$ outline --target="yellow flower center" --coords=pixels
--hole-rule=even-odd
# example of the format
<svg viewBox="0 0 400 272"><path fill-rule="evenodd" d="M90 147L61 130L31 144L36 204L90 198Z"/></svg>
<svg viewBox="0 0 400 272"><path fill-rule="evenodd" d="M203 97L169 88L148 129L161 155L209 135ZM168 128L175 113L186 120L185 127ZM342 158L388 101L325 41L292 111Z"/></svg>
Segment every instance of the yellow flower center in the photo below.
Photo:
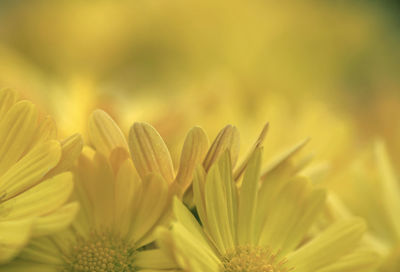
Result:
<svg viewBox="0 0 400 272"><path fill-rule="evenodd" d="M118 236L107 233L100 234L92 233L89 239L80 239L66 258L66 264L63 272L106 272L110 271L115 272L132 272L136 271L134 264L134 256L136 252L134 248Z"/></svg>
<svg viewBox="0 0 400 272"><path fill-rule="evenodd" d="M288 269L285 265L286 263L285 259L280 259L277 254L273 254L268 248L257 246L238 246L226 254L222 259L223 267L221 272L286 272L293 271L292 269Z"/></svg>

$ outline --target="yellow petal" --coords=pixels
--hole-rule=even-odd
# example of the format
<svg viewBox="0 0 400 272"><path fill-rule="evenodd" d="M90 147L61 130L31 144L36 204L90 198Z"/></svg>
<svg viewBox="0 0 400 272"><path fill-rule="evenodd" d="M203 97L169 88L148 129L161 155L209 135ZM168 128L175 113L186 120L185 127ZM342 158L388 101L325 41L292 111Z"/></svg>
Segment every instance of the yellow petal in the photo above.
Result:
<svg viewBox="0 0 400 272"><path fill-rule="evenodd" d="M400 221L399 217L400 211L400 190L399 181L396 176L393 169L388 155L385 147L382 142L377 142L375 146L375 151L378 169L382 181L378 184L381 186L382 194L382 200L384 207L389 219L394 227L398 239L400 239Z"/></svg>
<svg viewBox="0 0 400 272"><path fill-rule="evenodd" d="M205 132L199 127L193 127L189 132L186 138L182 151L179 170L175 181L179 186L180 190L179 195L181 196L191 184L193 177L193 173L196 166L202 162L205 156L208 149L208 138Z"/></svg>
<svg viewBox="0 0 400 272"><path fill-rule="evenodd" d="M79 208L79 204L76 202L72 202L60 208L49 214L44 215L36 219L34 226L32 235L35 237L40 236L47 235L53 233L58 232L66 228L72 223L76 216L78 212Z"/></svg>
<svg viewBox="0 0 400 272"><path fill-rule="evenodd" d="M298 166L292 164L291 160L309 141L309 139L305 139L298 144L284 152L274 159L269 164L263 172L262 177L263 180L267 179L273 179L277 176L282 175L289 176L294 174L296 171L300 170Z"/></svg>
<svg viewBox="0 0 400 272"><path fill-rule="evenodd" d="M381 256L375 252L372 248L357 248L351 253L341 258L336 262L332 264L317 271L318 272L356 272L375 271L378 267L381 260Z"/></svg>
<svg viewBox="0 0 400 272"><path fill-rule="evenodd" d="M0 177L0 192L4 193L3 199L6 200L29 188L38 183L49 170L56 166L61 156L61 148L59 142L52 140L45 143L38 145L19 161L10 168L4 175Z"/></svg>
<svg viewBox="0 0 400 272"><path fill-rule="evenodd" d="M137 213L136 213L130 235L132 241L136 243L140 243L140 240L145 237L146 234L153 231L163 214L167 207L168 197L168 187L165 181L160 175L156 174L150 174L143 180L143 188L141 200Z"/></svg>
<svg viewBox="0 0 400 272"><path fill-rule="evenodd" d="M248 154L239 166L235 170L233 177L234 175L234 180L237 182L244 172L245 168L246 168L250 158L256 150L256 149L261 148L269 128L269 123L267 123L263 128L258 138L248 153Z"/></svg>
<svg viewBox="0 0 400 272"><path fill-rule="evenodd" d="M205 228L207 229L207 218L206 213L205 192L205 186L206 174L203 168L204 167L198 166L195 171L195 173L193 183L193 192L194 202L201 221Z"/></svg>
<svg viewBox="0 0 400 272"><path fill-rule="evenodd" d="M25 220L5 221L0 222L0 264L4 264L18 254L18 253L27 243L31 234L32 219L23 219Z"/></svg>
<svg viewBox="0 0 400 272"><path fill-rule="evenodd" d="M182 224L178 223L173 223L172 228L172 236L174 243L178 263L180 268L181 268L185 271L201 272L204 271L215 272L219 272L221 264L218 258L214 252L210 247L198 242L198 241L192 233L185 228Z"/></svg>
<svg viewBox="0 0 400 272"><path fill-rule="evenodd" d="M119 230L122 235L126 235L130 227L131 222L134 221L134 217L138 209L139 204L141 199L142 190L142 186L141 181L137 173L131 160L125 160L119 169L116 179L115 190L115 209L114 213L115 217L115 225Z"/></svg>
<svg viewBox="0 0 400 272"><path fill-rule="evenodd" d="M234 166L238 157L239 149L239 133L235 127L229 125L221 130L212 144L204 160L203 166L207 173L213 163L217 161L221 155L226 151L224 150L229 150L231 154L232 163Z"/></svg>
<svg viewBox="0 0 400 272"><path fill-rule="evenodd" d="M167 257L167 255L162 251L158 249L149 250L139 251L135 257L135 265L139 268L141 268L140 271L147 271L142 268L152 269L156 269L156 271L160 271L173 269L177 266L174 261Z"/></svg>
<svg viewBox="0 0 400 272"><path fill-rule="evenodd" d="M6 114L9 110L17 101L17 93L14 91L10 89L6 88L7 89L1 89L0 92L0 123L6 115Z"/></svg>
<svg viewBox="0 0 400 272"><path fill-rule="evenodd" d="M27 101L20 101L11 107L0 124L0 174L4 173L11 166L18 161L31 144L33 139L32 136L36 130L38 118L38 110L33 104Z"/></svg>
<svg viewBox="0 0 400 272"><path fill-rule="evenodd" d="M264 194L259 193L259 198L272 199L268 203L260 206L257 215L257 220L261 225L261 232L259 244L264 246L268 246L275 249L279 249L280 253L284 255L297 247L324 207L325 196L325 192L321 190L314 190L307 179L298 177L287 184L280 193L276 195Z"/></svg>
<svg viewBox="0 0 400 272"><path fill-rule="evenodd" d="M357 246L366 229L366 226L363 220L357 219L341 220L334 224L310 242L300 248L288 257L288 267L294 267L296 272L302 272L317 271L334 263L347 254Z"/></svg>
<svg viewBox="0 0 400 272"><path fill-rule="evenodd" d="M73 177L70 172L66 172L50 179L48 179L20 194L2 203L1 206L2 211L5 212L7 219L14 219L26 216L38 216L50 213L58 208L67 201L73 189Z"/></svg>
<svg viewBox="0 0 400 272"><path fill-rule="evenodd" d="M95 110L90 117L89 121L88 132L90 140L96 150L103 154L104 156L108 157L113 149L117 147L121 147L128 150L128 146L124 135L118 126L110 116L105 112L101 110Z"/></svg>
<svg viewBox="0 0 400 272"><path fill-rule="evenodd" d="M18 256L17 260L13 261L12 263L26 262L26 265L32 265L35 263L40 263L48 265L46 266L57 265L64 265L63 255L61 254L59 246L58 241L54 238L57 236L43 236L45 237L35 238L30 241L27 247L26 246ZM61 234L64 235L64 232Z"/></svg>
<svg viewBox="0 0 400 272"><path fill-rule="evenodd" d="M153 127L146 123L135 123L131 128L129 136L129 144L134 164L141 178L143 179L150 173L158 173L169 183L173 182L175 174L170 154L167 147L159 134Z"/></svg>
<svg viewBox="0 0 400 272"><path fill-rule="evenodd" d="M56 175L65 171L69 171L78 158L81 153L83 146L83 141L81 135L77 134L75 134L61 141L61 145L62 153L60 160L56 167L49 172L46 176L46 177L50 177Z"/></svg>
<svg viewBox="0 0 400 272"><path fill-rule="evenodd" d="M258 196L258 187L260 179L261 161L262 148L257 148L250 160L244 176L242 185L239 197L238 220L238 240L239 244L243 245L255 242L255 237L254 232L256 216L256 208Z"/></svg>

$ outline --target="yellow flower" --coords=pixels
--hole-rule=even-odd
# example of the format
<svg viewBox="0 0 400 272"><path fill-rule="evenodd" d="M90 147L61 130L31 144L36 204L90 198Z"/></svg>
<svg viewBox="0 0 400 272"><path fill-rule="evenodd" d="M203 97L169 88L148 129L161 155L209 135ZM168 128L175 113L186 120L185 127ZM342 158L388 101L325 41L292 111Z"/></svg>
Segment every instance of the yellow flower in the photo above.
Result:
<svg viewBox="0 0 400 272"><path fill-rule="evenodd" d="M178 199L174 200L174 212L176 220L170 229L162 227L158 232L160 248L184 271L199 272L231 272L235 271L258 272L329 272L369 271L374 268L378 256L370 249L356 250L365 231L365 223L360 219L353 218L335 223L311 239L306 239L309 230L323 209L325 200L325 191L321 189L314 189L307 179L302 177L294 177L290 173L290 153L284 156L276 166L264 174L260 174L261 162L261 150L257 148L251 158L243 178L242 186L238 189L233 178L229 153L225 152L221 159L211 167L207 175L202 167L197 168L193 186L195 202L200 221L200 224L190 212Z"/></svg>
<svg viewBox="0 0 400 272"><path fill-rule="evenodd" d="M67 171L78 156L81 150L82 142L78 134L60 142L56 140L56 129L53 120L48 116L41 116L37 107L30 102L24 100L18 101L16 92L4 88L0 93L0 264L8 261L12 258L26 245L30 238L46 235L64 228L73 220L78 208L78 204L73 202L65 205L73 189L73 183L72 174Z"/></svg>
<svg viewBox="0 0 400 272"><path fill-rule="evenodd" d="M365 217L372 235L371 240L385 257L381 266L375 271L386 272L396 272L400 270L400 187L398 177L392 165L387 151L382 141L375 142L372 150L368 150L351 166L349 170L340 176L340 180L346 180L347 184L346 188L338 186L335 188L349 208L352 213Z"/></svg>
<svg viewBox="0 0 400 272"><path fill-rule="evenodd" d="M129 148L125 137L114 121L105 112L97 110L90 117L88 129L90 141L93 148L85 147L78 161L75 171L75 190L72 198L79 201L81 208L76 219L69 228L57 234L33 240L12 263L0 269L2 271L55 271L59 272L68 271L90 271L97 272L104 271L123 272L136 271L143 268L151 268L154 262L159 264L163 254L158 250L151 247L142 248L153 241L153 229L170 217L169 208L171 197L170 193L172 169L168 157L152 156L161 150L167 149L158 133L149 125L143 124L134 125L135 129L141 128L137 135L132 137L138 140L139 148L134 141ZM157 152L151 154L143 153L130 155L129 149L136 150L149 145ZM152 160L156 161L162 175L144 171ZM169 268L174 264L166 262L165 268Z"/></svg>

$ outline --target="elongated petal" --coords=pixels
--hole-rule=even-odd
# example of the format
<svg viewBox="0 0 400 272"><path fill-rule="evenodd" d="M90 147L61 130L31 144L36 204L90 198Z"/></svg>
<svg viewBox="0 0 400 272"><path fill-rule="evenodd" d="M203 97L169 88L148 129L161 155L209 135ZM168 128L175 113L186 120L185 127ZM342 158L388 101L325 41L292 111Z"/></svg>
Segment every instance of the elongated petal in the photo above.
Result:
<svg viewBox="0 0 400 272"><path fill-rule="evenodd" d="M173 182L175 175L171 157L167 147L159 134L153 127L146 123L135 123L131 128L129 136L129 144L134 164L141 178L143 179L150 173L158 173L169 183Z"/></svg>
<svg viewBox="0 0 400 272"><path fill-rule="evenodd" d="M36 219L34 226L32 235L35 237L42 236L57 232L63 230L71 224L75 218L78 212L79 208L79 204L76 202L72 202L60 208L49 214L44 215Z"/></svg>
<svg viewBox="0 0 400 272"><path fill-rule="evenodd" d="M318 272L356 272L375 271L379 265L381 260L381 256L375 252L372 248L357 248L352 253L345 256L341 258L336 262L317 271Z"/></svg>
<svg viewBox="0 0 400 272"><path fill-rule="evenodd" d="M166 206L168 199L168 187L165 181L160 175L156 174L149 174L143 182L142 198L131 229L131 240L137 243L148 233L152 231L162 216L167 207Z"/></svg>
<svg viewBox="0 0 400 272"><path fill-rule="evenodd" d="M291 163L291 159L308 143L310 139L306 139L297 144L281 154L272 161L266 168L263 172L262 177L263 180L268 179L273 179L277 176L284 176L286 177L292 175L300 169Z"/></svg>
<svg viewBox="0 0 400 272"><path fill-rule="evenodd" d="M88 132L90 140L96 150L103 154L104 156L108 157L113 149L117 147L121 147L128 150L128 146L125 137L122 132L118 126L110 116L105 112L101 110L95 110L90 117L89 121Z"/></svg>
<svg viewBox="0 0 400 272"><path fill-rule="evenodd" d="M171 235L176 249L177 250L174 251L178 253L177 257L177 261L180 267L185 271L201 272L203 271L218 272L221 264L218 258L214 252L211 248L203 244L198 242L196 238L182 225L179 223L173 223L172 228L172 232L167 234Z"/></svg>
<svg viewBox="0 0 400 272"><path fill-rule="evenodd" d="M239 166L235 169L234 174L234 180L237 181L241 177L245 170L249 161L253 154L258 148L262 147L264 140L268 131L269 125L269 123L267 123L263 128L259 136L253 146L250 150L247 155Z"/></svg>
<svg viewBox="0 0 400 272"><path fill-rule="evenodd" d="M205 190L206 174L202 166L198 166L195 171L194 179L193 184L193 192L194 202L201 221L205 228L207 229L207 220L206 209L205 194Z"/></svg>
<svg viewBox="0 0 400 272"><path fill-rule="evenodd" d="M344 220L334 224L310 242L293 253L292 255L288 256L289 266L291 267L295 267L296 272L302 272L317 271L336 262L356 247L360 240L366 229L364 221L357 219L351 219L349 220Z"/></svg>
<svg viewBox="0 0 400 272"><path fill-rule="evenodd" d="M45 143L41 144L36 147L19 161L8 170L4 175L0 177L0 192L4 192L3 199L8 199L38 183L50 169L56 166L61 156L61 149L60 144L56 141L52 140Z"/></svg>
<svg viewBox="0 0 400 272"><path fill-rule="evenodd" d="M320 211L324 208L325 192L321 190L313 190L307 179L303 178L297 178L287 184L283 190L277 196L259 194L260 198L272 198L271 206L267 207L260 207L257 215L257 219L264 220L261 227L262 229L259 244L276 249L279 249L280 253L284 255L297 247L314 221L317 217Z"/></svg>
<svg viewBox="0 0 400 272"><path fill-rule="evenodd" d="M6 88L0 90L0 122L9 110L17 101L17 93L13 90Z"/></svg>
<svg viewBox="0 0 400 272"><path fill-rule="evenodd" d="M137 211L139 202L141 201L141 193L142 185L139 177L135 169L131 160L125 160L121 166L119 170L116 178L115 191L115 209L114 213L115 217L115 224L116 228L120 230L121 235L127 235L131 222L134 221L134 217Z"/></svg>
<svg viewBox="0 0 400 272"><path fill-rule="evenodd" d="M386 212L395 229L398 239L400 239L400 221L399 217L400 211L400 190L399 181L396 177L393 169L391 165L390 160L384 145L381 141L375 144L375 151L379 173L381 178L381 182L379 183L382 189L382 200Z"/></svg>
<svg viewBox="0 0 400 272"><path fill-rule="evenodd" d="M196 166L202 162L205 156L208 149L208 137L202 129L198 127L193 127L189 132L186 138L182 151L179 170L175 181L178 185L180 189L180 195L182 195L190 185L192 181L193 177L193 173Z"/></svg>
<svg viewBox="0 0 400 272"><path fill-rule="evenodd" d="M46 180L24 192L2 203L1 206L2 210L6 212L6 218L11 219L15 219L19 217L30 216L38 216L50 213L58 208L68 200L73 188L73 178L71 173L67 172Z"/></svg>
<svg viewBox="0 0 400 272"><path fill-rule="evenodd" d="M168 270L176 268L177 265L169 258L168 258L164 252L158 249L154 249L156 250L147 250L138 252L138 253L135 257L135 265L140 268L153 269L156 269L156 271ZM143 271L142 269L140 270Z"/></svg>
<svg viewBox="0 0 400 272"><path fill-rule="evenodd" d="M27 243L29 239L31 232L32 223L32 219L23 219L25 220L5 221L0 222L0 264L6 263L8 261L18 254L18 253Z"/></svg>
<svg viewBox="0 0 400 272"><path fill-rule="evenodd" d="M233 165L235 165L236 161L238 157L239 149L239 133L235 126L228 125L223 129L221 130L212 144L204 160L203 166L207 173L213 163L217 161L222 154L227 150L231 151L231 156Z"/></svg>
<svg viewBox="0 0 400 272"><path fill-rule="evenodd" d="M59 162L57 166L49 172L46 176L49 177L56 175L65 171L69 171L78 158L81 153L83 146L83 141L81 135L77 134L75 134L71 136L62 141L61 142L61 146L62 154Z"/></svg>
<svg viewBox="0 0 400 272"><path fill-rule="evenodd" d="M38 111L35 105L27 101L20 101L11 107L0 124L0 174L4 173L7 169L19 160L22 155L26 151L33 141L33 135L37 127Z"/></svg>
<svg viewBox="0 0 400 272"><path fill-rule="evenodd" d="M261 153L262 149L258 148L254 153L249 162L249 164L244 175L242 186L239 197L239 204L238 227L238 238L239 244L243 245L255 242L254 232L256 215L256 207L258 195L258 186L260 178L261 160Z"/></svg>

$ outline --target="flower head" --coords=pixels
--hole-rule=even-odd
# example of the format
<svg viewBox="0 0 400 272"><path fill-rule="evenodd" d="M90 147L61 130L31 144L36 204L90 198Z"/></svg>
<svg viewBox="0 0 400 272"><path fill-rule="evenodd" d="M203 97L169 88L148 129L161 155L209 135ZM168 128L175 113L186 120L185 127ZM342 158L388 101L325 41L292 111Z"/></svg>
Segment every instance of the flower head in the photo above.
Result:
<svg viewBox="0 0 400 272"><path fill-rule="evenodd" d="M160 246L169 257L184 271L198 272L202 271L229 272L233 271L264 272L355 271L370 271L376 266L377 255L370 249L357 250L366 228L364 222L359 219L342 220L330 226L314 237L310 237L308 233L320 214L325 202L325 190L315 189L306 178L293 176L293 169L289 162L293 152L287 153L271 168L261 175L261 150L257 147L251 156L240 187L235 183L229 152L224 152L223 156L206 173L203 167L197 168L193 185L195 203L200 224L179 199L174 200L174 213L176 220L170 229L160 228L158 233Z"/></svg>
<svg viewBox="0 0 400 272"><path fill-rule="evenodd" d="M75 176L75 189L72 198L80 203L81 209L71 226L65 230L56 234L33 240L14 262L5 267L5 271L20 271L25 269L42 271L73 272L87 271L98 272L102 271L125 272L130 272L149 267L154 260L162 258L163 254L150 246L143 247L154 240L153 230L167 219L170 196L170 182L165 175L150 172L146 173L137 171L134 164L137 160L132 160L128 145L123 134L117 125L105 112L98 110L91 115L89 122L89 136L92 147L85 147L74 170ZM138 140L148 145L146 136L156 137L158 142L162 140L159 135L150 125L146 125L145 135L139 135ZM156 145L155 149L164 148ZM167 167L163 164L159 167ZM166 162L155 160L160 163Z"/></svg>
<svg viewBox="0 0 400 272"><path fill-rule="evenodd" d="M0 93L0 263L7 262L19 252L28 242L30 237L36 237L46 235L65 228L73 219L79 206L74 202L64 205L73 190L73 182L71 173L67 172L81 151L82 143L80 135L74 135L61 142L56 140L56 126L50 117L41 115L37 107L30 102L24 100L18 101L16 92L4 88Z"/></svg>

